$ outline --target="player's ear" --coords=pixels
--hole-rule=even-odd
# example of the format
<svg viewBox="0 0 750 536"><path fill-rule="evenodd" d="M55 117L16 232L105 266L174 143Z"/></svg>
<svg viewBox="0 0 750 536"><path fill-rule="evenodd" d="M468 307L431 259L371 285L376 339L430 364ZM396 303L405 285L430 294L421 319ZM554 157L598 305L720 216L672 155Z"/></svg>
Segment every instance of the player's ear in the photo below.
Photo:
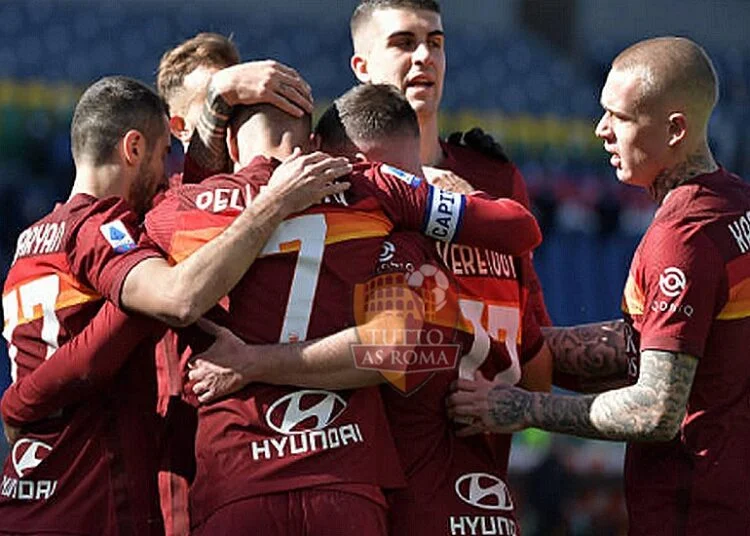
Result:
<svg viewBox="0 0 750 536"><path fill-rule="evenodd" d="M669 115L669 135L668 144L672 149L678 145L686 138L688 129L687 119L684 113L676 112Z"/></svg>
<svg viewBox="0 0 750 536"><path fill-rule="evenodd" d="M320 151L321 149L322 143L322 139L320 135L315 133L311 133L310 136L310 142L311 150L314 151Z"/></svg>
<svg viewBox="0 0 750 536"><path fill-rule="evenodd" d="M350 65L356 77L359 81L363 83L367 83L371 81L371 78L369 74L367 61L365 57L359 54L355 53L351 58Z"/></svg>
<svg viewBox="0 0 750 536"><path fill-rule="evenodd" d="M192 133L188 129L184 118L180 116L171 116L169 122L170 132L184 144L188 144L190 140Z"/></svg>
<svg viewBox="0 0 750 536"><path fill-rule="evenodd" d="M122 138L119 147L124 162L132 166L138 166L145 155L146 151L146 140L142 133L137 130L133 129L126 132Z"/></svg>

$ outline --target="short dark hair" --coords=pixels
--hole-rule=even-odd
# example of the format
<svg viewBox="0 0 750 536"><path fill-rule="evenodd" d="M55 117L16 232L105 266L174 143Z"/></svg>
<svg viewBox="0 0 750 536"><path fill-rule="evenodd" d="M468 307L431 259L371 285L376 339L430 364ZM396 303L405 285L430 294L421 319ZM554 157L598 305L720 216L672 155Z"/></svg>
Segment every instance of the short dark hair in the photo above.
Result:
<svg viewBox="0 0 750 536"><path fill-rule="evenodd" d="M236 132L244 123L257 114L265 115L267 128L270 134L280 134L288 130L295 130L299 133L305 133L308 137L311 130L312 116L308 113L304 113L302 117L298 118L291 115L271 104L265 103L260 103L251 105L237 105L233 107L229 122L229 128Z"/></svg>
<svg viewBox="0 0 750 536"><path fill-rule="evenodd" d="M139 130L145 137L149 148L153 147L158 137L165 132L164 118L167 113L166 105L153 89L141 82L124 76L110 76L101 79L90 86L79 99L74 112L71 125L71 145L73 157L76 162L84 156L92 158L94 165L101 165L109 161L117 143L130 130Z"/></svg>
<svg viewBox="0 0 750 536"><path fill-rule="evenodd" d="M157 86L159 93L168 104L172 105L174 99L181 92L185 77L199 67L207 67L222 69L240 63L240 55L238 49L231 39L220 34L207 32L202 32L167 51L162 56L157 72Z"/></svg>
<svg viewBox="0 0 750 536"><path fill-rule="evenodd" d="M321 138L325 148L338 149L365 142L406 135L418 137L420 133L417 115L407 100L396 87L386 84L362 84L353 87L336 100L322 115L316 126L315 131Z"/></svg>
<svg viewBox="0 0 750 536"><path fill-rule="evenodd" d="M390 9L426 10L440 14L440 6L437 0L362 0L354 11L350 20L350 28L352 37L356 34L365 22L369 20L373 13L377 10Z"/></svg>

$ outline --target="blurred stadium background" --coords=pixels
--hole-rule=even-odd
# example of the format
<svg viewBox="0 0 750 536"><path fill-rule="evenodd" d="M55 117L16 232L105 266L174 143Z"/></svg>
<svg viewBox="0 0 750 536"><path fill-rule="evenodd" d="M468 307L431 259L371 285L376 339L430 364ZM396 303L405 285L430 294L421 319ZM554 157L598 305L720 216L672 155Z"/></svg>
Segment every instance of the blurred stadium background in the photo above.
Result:
<svg viewBox="0 0 750 536"><path fill-rule="evenodd" d="M628 44L646 37L669 34L689 36L703 44L716 63L721 82L721 102L711 124L711 142L718 160L728 169L750 177L750 153L743 150L750 138L750 46L743 36L750 25L750 4L745 0L448 0L442 2L448 62L442 119L443 133L481 126L499 140L524 173L546 239L535 255L551 315L559 326L618 317L620 296L631 255L655 208L642 192L618 184L592 131L599 114L598 96L610 59ZM351 49L347 22L357 0L191 0L5 0L0 3L0 276L6 273L19 231L66 197L73 175L68 136L70 114L79 93L87 84L106 74L129 74L152 84L161 52L202 30L232 35L245 59L273 58L297 68L313 87L319 104L335 97L356 82L348 66ZM526 534L620 534L624 525L620 484L622 445L559 439L534 431L517 436L512 460L514 480ZM8 384L6 347L1 346L0 390Z"/></svg>

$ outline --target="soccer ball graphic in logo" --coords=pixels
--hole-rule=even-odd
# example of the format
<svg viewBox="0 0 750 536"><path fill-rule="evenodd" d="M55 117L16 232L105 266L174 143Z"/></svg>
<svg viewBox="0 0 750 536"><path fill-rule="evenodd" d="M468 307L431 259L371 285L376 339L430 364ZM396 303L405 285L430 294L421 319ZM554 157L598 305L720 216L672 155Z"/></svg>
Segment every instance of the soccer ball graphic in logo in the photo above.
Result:
<svg viewBox="0 0 750 536"><path fill-rule="evenodd" d="M435 313L439 312L446 304L447 298L446 294L449 287L449 279L445 274L435 266L431 264L423 264L421 267L410 274L407 279L407 284L411 287L419 291L424 302L425 316L427 320L433 320Z"/></svg>

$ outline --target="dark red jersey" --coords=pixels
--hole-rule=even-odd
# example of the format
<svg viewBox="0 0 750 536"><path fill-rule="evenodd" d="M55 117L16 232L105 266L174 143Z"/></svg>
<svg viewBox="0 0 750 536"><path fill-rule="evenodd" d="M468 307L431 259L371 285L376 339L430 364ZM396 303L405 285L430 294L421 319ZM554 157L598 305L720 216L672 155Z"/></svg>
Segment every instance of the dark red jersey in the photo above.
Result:
<svg viewBox="0 0 750 536"><path fill-rule="evenodd" d="M4 466L0 502L0 531L32 533L107 534L139 533L156 535L162 530L158 504L154 462L151 457L156 448L154 405L153 363L146 353L127 365L108 390L61 411L50 418L24 428L24 436L14 444ZM3 308L5 316L3 336L8 340L13 381L26 377L72 337L81 331L103 304L103 295L117 300L123 278L135 264L156 253L136 247L135 218L124 203L114 198L100 200L79 194L20 234L15 257L3 289Z"/></svg>
<svg viewBox="0 0 750 536"><path fill-rule="evenodd" d="M383 164L369 163L355 166L350 190L285 221L269 240L260 257L228 297L225 310L213 310L214 319L251 343L292 342L325 336L354 325L353 287L369 278L382 240L396 225L448 240L465 237L481 243L497 240L518 244L512 226L528 227L530 222L517 203L501 205L478 196L468 198L433 188L422 179ZM197 443L197 476L191 491L192 523L199 524L216 509L238 498L324 484L361 483L390 487L401 484L401 475L376 388L339 393L253 385L236 395L200 409ZM219 175L197 185L185 185L168 193L165 200L146 217L147 235L177 263L225 228L268 180L276 164L260 157L235 175ZM491 218L501 218L480 236L473 233Z"/></svg>
<svg viewBox="0 0 750 536"><path fill-rule="evenodd" d="M523 177L517 167L511 162L498 160L484 155L473 149L441 141L444 157L440 167L450 170L468 181L473 187L483 191L494 197L514 199L525 206L530 205L526 186ZM530 292L529 305L537 322L541 326L550 326L552 322L547 311L540 282L531 262L531 255L523 260L525 273L527 273L527 284ZM500 247L494 247L498 252L510 253Z"/></svg>
<svg viewBox="0 0 750 536"><path fill-rule="evenodd" d="M744 492L750 473L750 372L748 352L750 328L750 187L738 177L721 170L697 177L676 188L668 195L635 253L624 292L623 307L628 324L627 341L631 362L630 373L633 382L638 378L639 352L650 349L691 354L699 360L680 433L673 441L665 443L629 443L625 466L626 492L631 534L745 534L750 526L750 500Z"/></svg>
<svg viewBox="0 0 750 536"><path fill-rule="evenodd" d="M460 358L455 368L436 372L419 387L406 394L390 385L384 386L382 392L391 428L407 478L407 488L391 493L391 535L431 534L472 534L476 527L484 527L490 534L518 534L512 498L506 481L511 435L487 435L458 439L445 412L445 402L451 383L459 376L471 379L478 370L486 377L514 385L521 379L521 365L536 355L543 343L540 330L525 306L528 296L521 264L518 259L489 250L457 245L436 244L412 234L395 233L386 242L387 260L379 264L378 273L392 270L410 272L425 264L432 265L450 274L451 287L444 290L440 318L455 322L458 340L462 345ZM423 338L435 340L439 337L429 336Z"/></svg>

